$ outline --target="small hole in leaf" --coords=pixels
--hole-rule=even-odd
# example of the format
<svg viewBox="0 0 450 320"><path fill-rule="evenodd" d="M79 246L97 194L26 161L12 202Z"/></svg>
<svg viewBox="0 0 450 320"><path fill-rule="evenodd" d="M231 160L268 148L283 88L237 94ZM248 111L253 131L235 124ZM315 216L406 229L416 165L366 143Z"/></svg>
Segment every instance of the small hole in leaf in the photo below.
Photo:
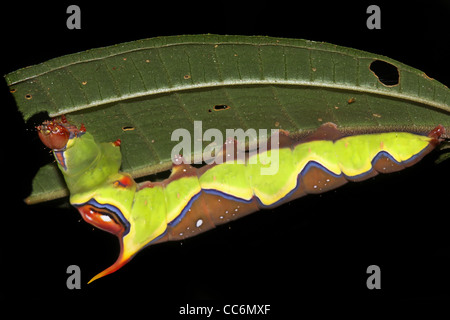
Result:
<svg viewBox="0 0 450 320"><path fill-rule="evenodd" d="M135 127L131 126L123 126L122 129L124 131L131 131L135 130Z"/></svg>
<svg viewBox="0 0 450 320"><path fill-rule="evenodd" d="M220 111L230 109L230 106L226 105L216 105L213 107L214 111Z"/></svg>
<svg viewBox="0 0 450 320"><path fill-rule="evenodd" d="M380 60L376 60L371 63L369 68L383 85L388 86L395 86L399 84L399 73L397 67L389 63Z"/></svg>
<svg viewBox="0 0 450 320"><path fill-rule="evenodd" d="M32 95L31 94L27 94L26 93L25 98L28 100L32 99Z"/></svg>

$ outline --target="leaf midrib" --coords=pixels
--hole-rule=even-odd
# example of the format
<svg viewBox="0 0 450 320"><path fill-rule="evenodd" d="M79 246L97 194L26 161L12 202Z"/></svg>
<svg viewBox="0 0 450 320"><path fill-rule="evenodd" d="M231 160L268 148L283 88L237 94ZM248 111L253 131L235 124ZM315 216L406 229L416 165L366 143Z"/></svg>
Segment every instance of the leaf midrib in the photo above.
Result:
<svg viewBox="0 0 450 320"><path fill-rule="evenodd" d="M138 92L131 94L125 94L118 97L111 98L93 101L92 103L78 106L72 106L59 112L49 114L52 118L60 115L109 104L131 100L139 98L163 94L185 91L190 91L199 89L239 86L276 85L279 86L299 86L315 88L322 88L373 94L380 96L390 97L404 100L419 103L439 109L446 112L450 112L450 106L430 100L407 94L397 93L399 92L380 91L380 88L372 89L364 87L334 83L322 83L297 80L290 80L268 79L263 80L250 79L246 80L239 80L203 83L163 88Z"/></svg>
<svg viewBox="0 0 450 320"><path fill-rule="evenodd" d="M132 94L122 94L118 96L110 98L92 101L91 103L71 107L49 115L54 117L73 112L118 102L126 101L155 95L210 88L238 86L269 85L294 86L299 86L315 88L324 88L338 90L360 92L395 98L418 103L437 108L445 112L450 112L450 106L443 103L411 95L411 93L405 94L378 87L373 88L336 82L324 82L300 80L290 80L278 78L266 78L264 79L245 79L187 84L136 92ZM256 47L265 47L302 48L319 52L336 53L353 58L356 58L344 50L349 50L354 53L356 52L360 53L359 59L367 59L374 60L378 58L388 61L395 61L386 57L375 55L372 57L367 57L367 53L356 49L336 46L323 42L324 48L313 47L316 45L321 45L321 42L307 41L313 46L301 45L296 45L289 43L275 42L277 43L255 43L248 41L225 41L219 37L217 40L211 34L211 38L207 38L202 42L191 41L171 43L155 45L150 44L146 46L138 48L130 49L116 53L112 53L93 58L89 58L60 66L13 82L8 81L10 86L18 84L70 66L103 60L109 58L147 50L190 45L241 45L243 44ZM108 47L98 48L93 50L109 49L113 47L130 45L134 42L130 42ZM269 39L256 36L252 39L260 40L274 41L275 38ZM306 41L308 40L286 39L278 39L282 41ZM416 69L410 68L413 70L402 69L402 72L411 72ZM53 60L42 63L47 64ZM81 53L75 53L74 56Z"/></svg>

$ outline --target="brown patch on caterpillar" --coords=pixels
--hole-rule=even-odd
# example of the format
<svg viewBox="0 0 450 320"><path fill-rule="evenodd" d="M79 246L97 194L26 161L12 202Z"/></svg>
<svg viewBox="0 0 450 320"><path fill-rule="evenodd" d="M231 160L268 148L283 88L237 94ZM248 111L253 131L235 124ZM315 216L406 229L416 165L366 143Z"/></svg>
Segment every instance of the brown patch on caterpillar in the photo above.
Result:
<svg viewBox="0 0 450 320"><path fill-rule="evenodd" d="M432 138L431 144L436 145L445 140L444 138L446 133L446 129L441 125L440 124L437 126L432 130L428 133L428 137Z"/></svg>
<svg viewBox="0 0 450 320"><path fill-rule="evenodd" d="M259 210L256 204L256 198L249 203L243 202L236 200L227 199L219 195L207 193L202 191L198 198L192 204L192 205L180 222L174 226L168 226L165 236L161 238L158 242L180 240L191 237L214 228L218 225L224 224L242 217Z"/></svg>
<svg viewBox="0 0 450 320"><path fill-rule="evenodd" d="M311 167L305 174L300 176L300 185L303 186L304 192L307 194L318 194L332 190L344 185L347 181L343 175L337 177L325 171L320 168L315 167Z"/></svg>
<svg viewBox="0 0 450 320"><path fill-rule="evenodd" d="M197 169L191 165L182 163L183 161L182 156L180 164L178 164L174 163L171 174L166 180L162 181L165 185L166 185L175 180L182 178L182 177L197 176Z"/></svg>
<svg viewBox="0 0 450 320"><path fill-rule="evenodd" d="M373 169L377 171L375 172L382 173L390 173L402 170L406 167L405 166L404 164L400 164L393 161L388 157L384 155L383 154L373 165Z"/></svg>
<svg viewBox="0 0 450 320"><path fill-rule="evenodd" d="M210 216L210 204L208 204L202 196L203 192L202 191L198 198L193 202L191 206L185 214L185 215L176 225L172 226L169 225L166 231L167 241L179 240L184 239L201 233L209 230L215 228L215 225L213 221Z"/></svg>
<svg viewBox="0 0 450 320"><path fill-rule="evenodd" d="M296 141L290 137L288 132L283 130L279 130L278 144L279 145L275 147L278 149L287 148L291 148L292 150L294 143L295 145ZM272 136L268 139L267 144L267 150L271 150L273 136Z"/></svg>
<svg viewBox="0 0 450 320"><path fill-rule="evenodd" d="M220 225L240 218L259 210L257 205L257 201L254 197L249 203L237 200L228 199L218 195L208 193L204 193L204 199L209 205L209 209L211 218L216 225Z"/></svg>
<svg viewBox="0 0 450 320"><path fill-rule="evenodd" d="M349 181L342 175L337 177L317 167L311 167L304 173L299 174L298 178L298 183L292 194L288 197L286 197L269 208L273 208L296 199L304 196L308 194L319 194L331 190L335 189L347 183ZM260 209L267 209L267 206L259 205Z"/></svg>
<svg viewBox="0 0 450 320"><path fill-rule="evenodd" d="M300 140L299 143L303 143L308 142L319 140L326 140L335 141L345 136L344 135L343 133L337 129L337 125L333 123L329 122L326 123L322 124L318 129Z"/></svg>
<svg viewBox="0 0 450 320"><path fill-rule="evenodd" d="M245 150L239 150L237 140L235 139L226 139L219 154L216 157L214 162L219 163L233 162L240 158L241 160L245 160L245 154L239 154L238 151L245 152Z"/></svg>

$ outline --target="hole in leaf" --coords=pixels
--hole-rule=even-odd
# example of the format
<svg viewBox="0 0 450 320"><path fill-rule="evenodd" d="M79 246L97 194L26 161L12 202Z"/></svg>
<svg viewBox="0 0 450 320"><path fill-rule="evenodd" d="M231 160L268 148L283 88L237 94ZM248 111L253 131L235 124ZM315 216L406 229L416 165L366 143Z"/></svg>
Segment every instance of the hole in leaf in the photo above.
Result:
<svg viewBox="0 0 450 320"><path fill-rule="evenodd" d="M397 67L389 63L380 60L376 60L371 63L369 68L383 85L388 86L395 86L399 84L399 73Z"/></svg>
<svg viewBox="0 0 450 320"><path fill-rule="evenodd" d="M230 109L230 106L226 105L216 105L213 107L214 111L220 111Z"/></svg>
<svg viewBox="0 0 450 320"><path fill-rule="evenodd" d="M123 126L122 129L124 131L131 131L135 130L135 127L131 126Z"/></svg>

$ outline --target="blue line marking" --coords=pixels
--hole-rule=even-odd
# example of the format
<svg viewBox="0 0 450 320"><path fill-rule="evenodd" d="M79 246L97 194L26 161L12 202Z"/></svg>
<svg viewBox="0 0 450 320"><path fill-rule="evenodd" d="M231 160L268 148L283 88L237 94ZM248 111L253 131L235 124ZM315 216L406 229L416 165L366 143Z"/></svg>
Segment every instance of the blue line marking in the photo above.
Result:
<svg viewBox="0 0 450 320"><path fill-rule="evenodd" d="M192 197L184 208L179 215L167 224L168 226L173 227L177 225L190 209L194 201L197 200L200 195L202 191L201 191Z"/></svg>

